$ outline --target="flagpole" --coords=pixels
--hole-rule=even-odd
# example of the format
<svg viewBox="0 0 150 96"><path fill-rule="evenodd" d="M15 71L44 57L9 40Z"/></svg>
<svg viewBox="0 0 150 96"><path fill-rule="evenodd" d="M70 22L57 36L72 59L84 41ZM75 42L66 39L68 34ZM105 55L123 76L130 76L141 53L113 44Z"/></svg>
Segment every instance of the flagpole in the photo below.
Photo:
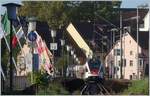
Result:
<svg viewBox="0 0 150 96"><path fill-rule="evenodd" d="M0 39L0 73L2 73L1 62L1 36ZM3 80L1 78L1 74L0 76L0 80ZM1 82L0 82L0 86L1 85ZM1 92L2 91L0 90L0 94ZM1 87L1 86L0 87L0 89L2 88Z"/></svg>

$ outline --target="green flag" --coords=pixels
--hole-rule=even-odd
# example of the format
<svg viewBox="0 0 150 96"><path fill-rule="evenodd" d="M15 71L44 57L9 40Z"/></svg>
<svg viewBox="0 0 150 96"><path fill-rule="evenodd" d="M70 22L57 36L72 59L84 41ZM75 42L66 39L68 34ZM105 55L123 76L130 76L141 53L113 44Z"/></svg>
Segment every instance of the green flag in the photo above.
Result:
<svg viewBox="0 0 150 96"><path fill-rule="evenodd" d="M9 34L10 32L10 21L8 20L8 16L6 11L5 13L2 17L1 24L2 22L2 27L5 33L5 34Z"/></svg>

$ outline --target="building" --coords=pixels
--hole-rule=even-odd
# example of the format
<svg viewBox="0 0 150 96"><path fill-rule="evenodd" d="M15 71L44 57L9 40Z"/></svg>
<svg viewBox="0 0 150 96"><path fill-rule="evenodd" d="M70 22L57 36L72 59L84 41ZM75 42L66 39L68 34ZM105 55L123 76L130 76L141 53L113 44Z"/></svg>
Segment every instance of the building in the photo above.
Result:
<svg viewBox="0 0 150 96"><path fill-rule="evenodd" d="M137 48L136 36L131 34L127 32L123 34L122 39L122 70L122 74L124 79L136 79L141 78L146 74L148 66L148 32L140 32L139 35L139 40L138 49ZM109 76L112 78L120 78L120 70L121 50L121 43L119 39L114 45L108 54L106 55L105 60L106 67L110 68L109 69ZM139 58L139 61L137 61L137 54ZM138 50L139 48L139 51L136 50ZM139 64L136 63L138 62ZM140 53L137 53L138 52Z"/></svg>
<svg viewBox="0 0 150 96"><path fill-rule="evenodd" d="M150 14L150 10L146 15L143 20L144 22L143 26L144 25L143 27L138 30L142 31L148 31L149 30L150 22L150 15L149 17Z"/></svg>

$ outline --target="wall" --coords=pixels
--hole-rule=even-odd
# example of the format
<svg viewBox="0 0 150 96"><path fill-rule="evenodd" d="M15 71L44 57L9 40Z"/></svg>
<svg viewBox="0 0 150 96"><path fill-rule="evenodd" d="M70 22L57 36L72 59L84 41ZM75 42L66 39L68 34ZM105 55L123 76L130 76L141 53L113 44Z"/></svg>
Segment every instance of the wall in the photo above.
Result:
<svg viewBox="0 0 150 96"><path fill-rule="evenodd" d="M124 79L130 79L130 75L136 74L135 75L137 76L138 75L137 70L138 66L137 65L137 44L135 40L128 34L130 33L127 33L123 36L122 41L123 54L122 58L125 59L126 59L126 64L125 68L123 65L123 71ZM109 66L109 70L110 70L109 74L113 73L114 75L111 77L116 78L120 78L120 69L119 63L120 59L120 55L118 56L114 56L114 49L120 49L120 41L118 41L113 47L113 48L107 56L106 55L105 62L106 66ZM117 70L115 74L113 71L114 71L114 67L118 67L119 70L118 71ZM130 60L133 60L133 66L130 66ZM141 47L139 47L139 53L141 53ZM130 51L132 51L132 55L130 55ZM124 66L124 61L123 64Z"/></svg>

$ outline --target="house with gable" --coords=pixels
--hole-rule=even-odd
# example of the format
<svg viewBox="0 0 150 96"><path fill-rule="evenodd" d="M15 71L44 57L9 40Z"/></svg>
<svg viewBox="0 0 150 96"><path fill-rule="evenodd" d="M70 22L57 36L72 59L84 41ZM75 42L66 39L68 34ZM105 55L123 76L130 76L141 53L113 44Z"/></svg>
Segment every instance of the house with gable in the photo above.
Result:
<svg viewBox="0 0 150 96"><path fill-rule="evenodd" d="M139 43L138 45L136 39L136 35L135 34L131 34L127 32L125 33L124 33L121 39L122 39L122 74L124 79L128 79L132 80L135 79L139 79L143 77L144 75L148 75L148 42L148 32L139 32ZM121 43L119 39L114 45L110 51L108 53L105 58L105 64L109 69L109 77L119 79L120 77L120 72L121 66L120 68L121 52ZM137 54L139 58L139 59L137 59ZM138 52L137 50L139 49L140 50ZM138 46L138 48L138 49L137 49L137 44ZM138 61L136 60L140 60Z"/></svg>

